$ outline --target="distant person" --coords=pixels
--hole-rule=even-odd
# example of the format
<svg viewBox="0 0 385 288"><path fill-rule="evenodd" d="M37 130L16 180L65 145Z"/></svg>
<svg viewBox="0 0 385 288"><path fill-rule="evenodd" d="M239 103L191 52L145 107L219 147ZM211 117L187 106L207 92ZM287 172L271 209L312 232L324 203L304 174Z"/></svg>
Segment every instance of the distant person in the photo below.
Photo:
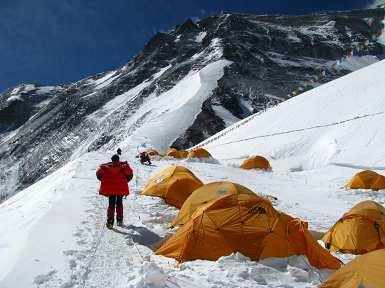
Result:
<svg viewBox="0 0 385 288"><path fill-rule="evenodd" d="M131 168L127 162L119 162L120 159L118 155L113 155L111 158L111 162L100 165L96 172L96 176L101 183L99 191L99 194L105 196L109 198L109 205L107 211L107 221L106 225L111 230L114 224L115 212L116 208L116 221L118 226L123 226L123 197L129 194L128 182L133 178L133 172Z"/></svg>
<svg viewBox="0 0 385 288"><path fill-rule="evenodd" d="M122 153L122 151L119 147L117 150L117 155L120 157Z"/></svg>
<svg viewBox="0 0 385 288"><path fill-rule="evenodd" d="M143 164L147 163L148 165L152 165L150 158L150 157L147 152L143 151L142 152L141 151L139 155L140 161L140 163Z"/></svg>

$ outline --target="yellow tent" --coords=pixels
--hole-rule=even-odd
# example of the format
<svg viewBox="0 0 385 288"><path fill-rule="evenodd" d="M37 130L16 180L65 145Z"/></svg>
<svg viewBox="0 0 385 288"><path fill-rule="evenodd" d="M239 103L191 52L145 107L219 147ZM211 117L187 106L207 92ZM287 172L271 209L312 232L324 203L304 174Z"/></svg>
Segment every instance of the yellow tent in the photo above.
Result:
<svg viewBox="0 0 385 288"><path fill-rule="evenodd" d="M219 198L225 195L238 194L244 194L255 195L253 196L258 197L255 193L243 186L235 183L229 182L214 182L202 186L196 190L187 198L178 214L171 224L171 226L183 225L189 220L196 209L203 205L206 205L213 202Z"/></svg>
<svg viewBox="0 0 385 288"><path fill-rule="evenodd" d="M184 158L186 158L188 153L187 151L182 151L184 150L178 151L178 150L174 148L171 148L167 151L166 156L167 156L179 159Z"/></svg>
<svg viewBox="0 0 385 288"><path fill-rule="evenodd" d="M383 176L373 171L367 170L366 170L356 174L345 186L346 188L351 189L371 189L376 191L378 190L385 189L385 176Z"/></svg>
<svg viewBox="0 0 385 288"><path fill-rule="evenodd" d="M360 287L377 288L385 287L385 249L380 249L382 250L373 251L364 255L359 256L335 272L322 284L320 288L356 288Z"/></svg>
<svg viewBox="0 0 385 288"><path fill-rule="evenodd" d="M253 260L258 260L271 257L287 257L293 255L306 255L312 265L319 268L327 268L336 269L340 268L340 262L314 240L308 231L306 223L275 210L268 200L248 194L233 194L220 197L215 202L198 208L189 221L183 226L158 249L155 253L173 258L181 262L198 259L215 260L222 256L228 255L235 252L239 252Z"/></svg>
<svg viewBox="0 0 385 288"><path fill-rule="evenodd" d="M180 166L171 166L154 175L145 187L141 194L149 196L154 196L164 198L165 202L178 208L182 206L184 202L192 192L203 185L203 184L191 171L184 167Z"/></svg>
<svg viewBox="0 0 385 288"><path fill-rule="evenodd" d="M180 158L187 158L187 157L189 153L188 151L182 150L177 151L179 152Z"/></svg>
<svg viewBox="0 0 385 288"><path fill-rule="evenodd" d="M367 200L359 203L346 213L334 225L324 236L322 239L326 246L332 251L339 251L343 253L360 254L366 253L373 250L385 248L385 208L376 202Z"/></svg>
<svg viewBox="0 0 385 288"><path fill-rule="evenodd" d="M206 150L203 148L197 148L195 149L194 149L189 152L187 157L190 158L212 158L211 154Z"/></svg>
<svg viewBox="0 0 385 288"><path fill-rule="evenodd" d="M253 156L245 160L244 161L240 167L240 168L247 169L252 169L256 168L259 169L271 170L271 167L269 161L265 158L261 156Z"/></svg>
<svg viewBox="0 0 385 288"><path fill-rule="evenodd" d="M157 150L153 149L149 149L147 152L148 155L151 156L160 156L159 152Z"/></svg>

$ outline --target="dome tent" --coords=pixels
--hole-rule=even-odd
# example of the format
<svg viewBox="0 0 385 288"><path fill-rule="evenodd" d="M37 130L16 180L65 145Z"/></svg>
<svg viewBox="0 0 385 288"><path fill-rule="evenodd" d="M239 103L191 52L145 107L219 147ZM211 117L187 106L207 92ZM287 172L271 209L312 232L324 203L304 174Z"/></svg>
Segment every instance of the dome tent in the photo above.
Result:
<svg viewBox="0 0 385 288"><path fill-rule="evenodd" d="M382 250L373 251L356 258L332 274L319 288L346 288L369 287L385 287L385 249L380 249Z"/></svg>
<svg viewBox="0 0 385 288"><path fill-rule="evenodd" d="M196 190L187 198L178 214L175 218L171 224L171 226L183 225L190 219L192 215L200 206L209 204L221 197L225 195L238 194L242 194L255 195L253 196L258 197L255 193L243 186L235 183L224 181L226 182L215 182L207 184L202 186Z"/></svg>
<svg viewBox="0 0 385 288"><path fill-rule="evenodd" d="M166 156L175 158L177 159L186 158L188 153L187 151L178 151L178 150L174 148L170 148L166 153Z"/></svg>
<svg viewBox="0 0 385 288"><path fill-rule="evenodd" d="M258 169L271 170L271 167L269 161L265 158L261 156L251 156L243 162L240 168L247 169Z"/></svg>
<svg viewBox="0 0 385 288"><path fill-rule="evenodd" d="M203 148L197 148L195 149L194 149L189 152L187 157L190 158L212 158L211 154L205 149Z"/></svg>
<svg viewBox="0 0 385 288"><path fill-rule="evenodd" d="M342 216L324 236L322 240L329 249L334 252L338 251L343 253L360 254L366 253L373 250L385 248L385 208L376 202L368 200L359 203Z"/></svg>
<svg viewBox="0 0 385 288"><path fill-rule="evenodd" d="M192 192L203 185L203 184L191 171L186 168L182 166L171 166L154 175L150 180L143 190L141 194L143 195L160 197L164 199L165 202L178 208L180 208L184 202Z"/></svg>
<svg viewBox="0 0 385 288"><path fill-rule="evenodd" d="M179 151L180 158L187 158L188 157L188 153L190 152L183 150L179 150L178 153Z"/></svg>
<svg viewBox="0 0 385 288"><path fill-rule="evenodd" d="M148 155L151 156L161 156L159 152L157 150L153 149L149 149L147 152Z"/></svg>
<svg viewBox="0 0 385 288"><path fill-rule="evenodd" d="M365 170L356 174L345 186L346 188L351 189L371 189L376 191L378 190L385 189L385 176L383 176L373 171L369 170Z"/></svg>
<svg viewBox="0 0 385 288"><path fill-rule="evenodd" d="M320 268L338 269L341 263L314 240L308 231L306 223L275 210L267 200L247 194L233 194L220 197L215 202L197 209L190 220L171 237L157 250L156 254L174 258L180 262L199 259L214 260L238 251L253 260L258 260L273 257L286 257L294 255L306 255L311 265Z"/></svg>

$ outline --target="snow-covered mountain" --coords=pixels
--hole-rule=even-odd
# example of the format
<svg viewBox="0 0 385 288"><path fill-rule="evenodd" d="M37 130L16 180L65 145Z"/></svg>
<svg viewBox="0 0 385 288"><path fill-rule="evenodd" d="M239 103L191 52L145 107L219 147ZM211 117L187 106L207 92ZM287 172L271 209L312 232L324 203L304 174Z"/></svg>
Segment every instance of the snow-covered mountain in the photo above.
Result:
<svg viewBox="0 0 385 288"><path fill-rule="evenodd" d="M383 81L385 74L385 60L323 85L269 109L260 115L256 114L231 126L198 145L205 147L217 158L223 161L237 163L251 155L260 154L266 156L273 161L273 165L286 170L299 171L320 168L329 165L336 165L366 169L385 169L385 151L382 146L385 139L385 126L381 124L385 122L385 81ZM231 159L227 159L230 150Z"/></svg>
<svg viewBox="0 0 385 288"><path fill-rule="evenodd" d="M158 128L139 121L135 122L140 135L131 136L130 141L121 142L124 153L123 158L128 160L134 168L135 178L130 184L131 194L125 202L125 226L111 231L105 229L105 217L106 199L96 196L99 182L95 178L95 168L102 162L108 161L111 153L100 150L83 154L48 176L0 204L0 287L128 287L132 288L147 287L202 287L288 287L316 287L332 272L311 267L303 256L254 262L239 254L227 256L215 261L191 261L178 266L173 260L154 255L151 247L173 232L167 225L178 212L160 199L138 195L151 175L171 164L182 164L189 168L205 183L224 179L242 184L256 192L276 196L278 209L309 222L309 228L318 231L326 231L345 212L359 201L372 199L384 205L385 197L382 191L348 190L341 188L356 172L365 167L384 171L385 103L385 61L381 61L300 95L244 120L201 143L219 160L219 164L181 160L162 159L154 160L155 166L141 166L134 156L138 145L143 144L141 134L155 135L147 141L158 143ZM249 154L262 154L271 160L273 172L247 171L233 166ZM220 75L221 68L229 63L217 61L201 71L202 75ZM166 107L159 97L154 97L155 107ZM163 130L165 140L174 136L173 130ZM337 254L344 262L355 256ZM110 106L106 106L104 111L108 114Z"/></svg>
<svg viewBox="0 0 385 288"><path fill-rule="evenodd" d="M165 149L170 145L186 148L196 144L241 119L302 92L369 64L376 62L383 52L382 45L378 43L383 27L384 9L316 14L304 16L259 16L247 14L225 13L195 22L188 20L171 31L156 34L130 62L116 70L104 73L61 87L44 88L47 93L37 93L27 101L18 99L18 87L11 89L0 95L0 114L2 118L0 129L0 191L3 198L33 183L62 166L69 160L90 151L105 149L115 149L118 144L135 141L152 145L161 150ZM26 92L32 85L24 85ZM22 110L29 110L19 117Z"/></svg>

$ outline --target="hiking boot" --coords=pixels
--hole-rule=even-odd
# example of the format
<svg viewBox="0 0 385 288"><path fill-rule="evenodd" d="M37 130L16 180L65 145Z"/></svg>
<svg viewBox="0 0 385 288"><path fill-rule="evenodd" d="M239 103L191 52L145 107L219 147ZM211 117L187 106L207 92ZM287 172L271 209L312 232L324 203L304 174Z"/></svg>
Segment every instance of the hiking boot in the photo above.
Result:
<svg viewBox="0 0 385 288"><path fill-rule="evenodd" d="M122 227L123 225L123 219L117 219L117 226Z"/></svg>
<svg viewBox="0 0 385 288"><path fill-rule="evenodd" d="M107 219L106 227L109 229L112 229L113 227L114 220L112 219Z"/></svg>

